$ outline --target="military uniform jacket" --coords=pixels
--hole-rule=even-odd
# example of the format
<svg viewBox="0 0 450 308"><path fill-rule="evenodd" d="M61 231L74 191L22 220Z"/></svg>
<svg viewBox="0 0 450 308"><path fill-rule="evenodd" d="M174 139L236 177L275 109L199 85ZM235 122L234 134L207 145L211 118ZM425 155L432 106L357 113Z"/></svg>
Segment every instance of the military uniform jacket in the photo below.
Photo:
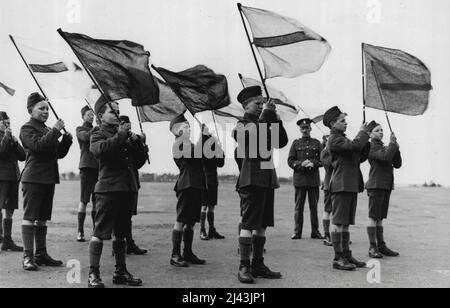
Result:
<svg viewBox="0 0 450 308"><path fill-rule="evenodd" d="M344 192L351 192L356 193L364 191L364 183L361 171L360 170L360 164L366 160L370 149L369 139L369 135L364 131L359 132L357 136L353 141L347 138L343 133L333 129L328 141L328 145L332 157L333 171L330 182L330 189L331 193Z"/></svg>
<svg viewBox="0 0 450 308"><path fill-rule="evenodd" d="M20 173L18 165L18 161L25 161L26 156L23 147L19 143L14 141L10 136L6 136L3 132L0 132L0 181L19 181Z"/></svg>
<svg viewBox="0 0 450 308"><path fill-rule="evenodd" d="M294 171L293 182L295 187L320 187L320 178L319 169L322 165L320 158L320 154L322 150L322 146L319 140L308 137L309 138L301 138L294 141L291 147L288 158L288 164ZM306 168L301 166L302 162L309 160L314 164L314 168Z"/></svg>
<svg viewBox="0 0 450 308"><path fill-rule="evenodd" d="M103 124L99 129L92 132L90 150L99 163L99 176L98 181L95 187L95 193L122 192L137 192L139 187L139 181L136 170L141 168L145 164L146 156L135 143L130 141L127 132L118 132L118 126L107 125Z"/></svg>
<svg viewBox="0 0 450 308"><path fill-rule="evenodd" d="M330 190L330 182L333 170L332 161L332 157L330 152L327 146L325 146L321 153L320 159L323 166L325 170L325 175L323 183L322 189L326 191Z"/></svg>
<svg viewBox="0 0 450 308"><path fill-rule="evenodd" d="M368 182L366 184L366 189L379 189L392 190L394 187L394 177L393 172L394 168L399 169L402 165L402 158L397 144L391 143L386 147L381 140L372 140L369 156L370 169Z"/></svg>
<svg viewBox="0 0 450 308"><path fill-rule="evenodd" d="M59 180L58 159L64 158L67 154L72 144L72 138L65 134L61 141L57 140L61 137L61 132L55 128L49 128L43 123L31 117L30 121L23 125L20 131L20 138L26 153L26 162L21 179L22 183L53 184L59 184Z"/></svg>
<svg viewBox="0 0 450 308"><path fill-rule="evenodd" d="M89 150L90 144L90 140L92 133L94 129L93 125L88 123L84 123L83 126L77 127L76 132L78 141L80 148L80 158L79 169L87 168L98 169L98 163L91 151Z"/></svg>
<svg viewBox="0 0 450 308"><path fill-rule="evenodd" d="M288 138L282 122L277 119L276 112L272 110L265 109L259 119L251 114L246 113L243 120L239 121L233 133L233 138L238 142L238 147L235 152L236 158L240 172L237 184L237 189L252 186L273 189L279 188L279 184L278 179L274 165L272 161L273 148L282 148L286 146L288 142ZM278 124L278 144L271 145L271 139L272 129L271 124ZM262 135L265 137L267 150L262 152L259 144ZM256 145L257 153L251 153L250 150L252 141ZM261 168L262 163L265 163L265 168ZM257 125L264 122L267 125ZM264 129L267 131L262 131Z"/></svg>
<svg viewBox="0 0 450 308"><path fill-rule="evenodd" d="M216 141L212 146L212 150L213 150L215 154L217 152L218 154L214 157L210 159L205 159L204 164L205 171L206 175L207 185L209 187L214 186L218 186L218 174L217 169L223 167L225 162L225 155L223 151L219 146ZM216 147L219 147L217 150L216 152Z"/></svg>
<svg viewBox="0 0 450 308"><path fill-rule="evenodd" d="M206 135L202 135L201 140L196 144L191 143L189 139L181 138L177 138L173 146L173 154L174 160L180 172L174 189L176 192L190 188L203 190L207 189L205 166L206 159L203 152L204 143L212 136Z"/></svg>

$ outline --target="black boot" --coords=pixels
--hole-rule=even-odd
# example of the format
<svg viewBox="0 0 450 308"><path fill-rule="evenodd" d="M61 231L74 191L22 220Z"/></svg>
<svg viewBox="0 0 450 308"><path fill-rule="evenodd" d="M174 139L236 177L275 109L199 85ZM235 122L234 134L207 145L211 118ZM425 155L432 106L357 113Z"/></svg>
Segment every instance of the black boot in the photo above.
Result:
<svg viewBox="0 0 450 308"><path fill-rule="evenodd" d="M116 267L116 270L113 276L113 284L120 285L134 286L135 287L142 286L142 282L143 283L141 279L135 278L128 272L126 267L125 265L121 265Z"/></svg>
<svg viewBox="0 0 450 308"><path fill-rule="evenodd" d="M206 263L206 260L201 259L199 258L193 253L192 248L194 233L194 231L190 229L185 229L183 233L184 248L183 257L183 258L186 262L191 264L202 265Z"/></svg>
<svg viewBox="0 0 450 308"><path fill-rule="evenodd" d="M183 231L173 230L172 232L172 236L173 248L171 257L170 262L171 265L177 267L188 267L188 265L185 260L181 257L181 248L180 248L183 235Z"/></svg>
<svg viewBox="0 0 450 308"><path fill-rule="evenodd" d="M344 257L346 258L349 263L354 265L358 268L365 268L367 263L359 261L354 258L351 251L345 251L344 253Z"/></svg>
<svg viewBox="0 0 450 308"><path fill-rule="evenodd" d="M325 238L321 235L320 231L316 230L315 232L314 230L311 234L311 239L319 239L321 240Z"/></svg>
<svg viewBox="0 0 450 308"><path fill-rule="evenodd" d="M263 263L264 259L255 260L254 258L252 266L252 273L253 277L257 278L259 277L267 279L281 279L282 277L281 273L279 272L275 272L271 270Z"/></svg>
<svg viewBox="0 0 450 308"><path fill-rule="evenodd" d="M252 276L250 263L249 261L246 263L241 262L241 264L239 268L238 277L239 282L247 284L252 284L255 282L254 279L253 274Z"/></svg>
<svg viewBox="0 0 450 308"><path fill-rule="evenodd" d="M369 252L368 254L370 258L375 259L379 259L383 258L383 255L381 254L376 246L372 246L371 248L370 246Z"/></svg>
<svg viewBox="0 0 450 308"><path fill-rule="evenodd" d="M34 248L35 226L33 225L22 225L22 237L24 245L23 269L27 271L37 271L38 267L34 260Z"/></svg>
<svg viewBox="0 0 450 308"><path fill-rule="evenodd" d="M137 246L133 240L127 242L127 254L132 255L130 254L139 255L143 255L147 254L148 250L142 249Z"/></svg>
<svg viewBox="0 0 450 308"><path fill-rule="evenodd" d="M63 262L59 260L56 260L49 256L47 252L46 244L47 230L47 226L35 226L35 240L36 246L35 261L37 265L42 266L58 267L63 265Z"/></svg>
<svg viewBox="0 0 450 308"><path fill-rule="evenodd" d="M211 239L225 239L225 237L223 235L219 234L215 228L211 228L209 229L208 238Z"/></svg>
<svg viewBox="0 0 450 308"><path fill-rule="evenodd" d="M1 246L1 250L4 251L21 252L23 251L23 247L17 246L12 239L11 234L12 236L12 226L13 220L11 219L3 219L3 232L4 238L3 242Z"/></svg>
<svg viewBox="0 0 450 308"><path fill-rule="evenodd" d="M331 237L330 233L325 233L325 237L323 242L325 246L327 246L332 247L333 245L332 240L331 242Z"/></svg>
<svg viewBox="0 0 450 308"><path fill-rule="evenodd" d="M334 247L335 255L332 265L333 268L338 270L347 271L352 271L356 269L356 266L350 263L349 262L344 256L343 252L342 251L342 233L340 232L334 232L330 234L332 235L331 236L333 247Z"/></svg>
<svg viewBox="0 0 450 308"><path fill-rule="evenodd" d="M377 226L377 239L379 252L385 256L392 257L398 257L400 254L397 252L393 251L387 247L387 246L384 239L384 228L381 226Z"/></svg>
<svg viewBox="0 0 450 308"><path fill-rule="evenodd" d="M207 234L205 229L201 229L200 232L200 239L203 240L208 240L211 239L207 236L209 235Z"/></svg>
<svg viewBox="0 0 450 308"><path fill-rule="evenodd" d="M46 249L36 250L35 261L38 266L40 266L59 267L63 265L63 262L59 260L56 260L49 256Z"/></svg>
<svg viewBox="0 0 450 308"><path fill-rule="evenodd" d="M88 288L98 289L102 289L106 287L105 286L101 279L100 275L100 271L99 268L91 268L89 273L88 282Z"/></svg>

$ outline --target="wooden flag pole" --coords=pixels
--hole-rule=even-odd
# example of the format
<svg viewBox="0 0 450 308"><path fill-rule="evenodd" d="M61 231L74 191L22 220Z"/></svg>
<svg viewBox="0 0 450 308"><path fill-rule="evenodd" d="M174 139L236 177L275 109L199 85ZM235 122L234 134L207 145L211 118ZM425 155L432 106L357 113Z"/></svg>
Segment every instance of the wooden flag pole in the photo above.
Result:
<svg viewBox="0 0 450 308"><path fill-rule="evenodd" d="M193 117L197 122L200 126L200 128L203 124L196 116L186 105L184 102L173 89L172 90L174 93L186 107L186 109L190 112ZM159 74L159 72L157 68L156 68L152 63L151 68L157 72L160 76L167 84L170 88L170 86L161 74Z"/></svg>
<svg viewBox="0 0 450 308"><path fill-rule="evenodd" d="M364 43L361 44L362 63L362 84L363 102L363 123L366 123L366 109L365 90L365 69L364 50Z"/></svg>
<svg viewBox="0 0 450 308"><path fill-rule="evenodd" d="M263 85L267 98L271 98L270 97L267 87L265 83L265 80L263 76L262 71L259 64L255 51L253 47L253 44L251 40L250 35L248 30L244 19L244 15L242 11L242 5L243 4L239 3L237 5L242 21L247 37L253 56L259 73L261 81Z"/></svg>
<svg viewBox="0 0 450 308"><path fill-rule="evenodd" d="M373 65L374 63L375 62L371 61L372 69L373 72L377 83L377 85L382 103L385 114L389 128L392 134L393 132L388 114L386 108L386 106L383 94L382 94L379 82L378 75Z"/></svg>
<svg viewBox="0 0 450 308"><path fill-rule="evenodd" d="M86 97L85 100L85 101L90 109L94 114L97 119L98 123L101 123L101 120L95 112L95 111L92 107L88 100L87 99Z"/></svg>
<svg viewBox="0 0 450 308"><path fill-rule="evenodd" d="M27 62L19 49L12 35L9 35L9 37L15 47L17 51L24 63L30 73L32 77L39 89L43 96L46 100L50 108L57 120L61 120L60 119L52 105L48 98L43 89L39 83L34 73L29 66ZM63 130L66 134L68 133L66 129L64 127Z"/></svg>
<svg viewBox="0 0 450 308"><path fill-rule="evenodd" d="M87 66L81 58L77 53L61 29L58 29L57 31L70 47L75 55L82 65L90 78L105 99L107 103L110 108L114 113L118 121L119 120L120 122L120 118L118 113L112 108L110 96L109 98L96 80L95 78L87 67Z"/></svg>

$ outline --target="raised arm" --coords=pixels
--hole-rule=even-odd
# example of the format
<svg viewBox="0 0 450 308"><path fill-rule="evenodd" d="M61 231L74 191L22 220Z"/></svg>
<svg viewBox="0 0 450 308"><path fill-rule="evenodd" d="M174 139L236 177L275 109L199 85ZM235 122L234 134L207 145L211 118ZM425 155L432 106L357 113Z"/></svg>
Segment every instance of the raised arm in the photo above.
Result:
<svg viewBox="0 0 450 308"><path fill-rule="evenodd" d="M97 159L102 158L106 156L113 155L124 145L128 137L128 133L125 131L119 130L113 137L107 138L101 133L101 129L92 134L91 139L90 150Z"/></svg>
<svg viewBox="0 0 450 308"><path fill-rule="evenodd" d="M341 153L344 152L354 152L359 153L369 141L369 135L364 131L360 131L356 137L353 141L348 139L343 136L335 135L330 136L329 143L329 147L331 152Z"/></svg>

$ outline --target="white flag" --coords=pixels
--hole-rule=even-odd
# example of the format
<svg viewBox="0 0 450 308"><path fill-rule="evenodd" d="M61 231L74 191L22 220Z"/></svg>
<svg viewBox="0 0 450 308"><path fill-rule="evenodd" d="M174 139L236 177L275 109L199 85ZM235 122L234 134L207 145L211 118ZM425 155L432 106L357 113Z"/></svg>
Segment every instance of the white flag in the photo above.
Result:
<svg viewBox="0 0 450 308"><path fill-rule="evenodd" d="M322 66L331 50L330 44L322 37L296 20L276 14L272 12L255 8L241 6L242 11L250 24L254 40L253 44L256 46L263 60L265 69L265 74L266 78L281 77L293 78L301 75L318 71Z"/></svg>

